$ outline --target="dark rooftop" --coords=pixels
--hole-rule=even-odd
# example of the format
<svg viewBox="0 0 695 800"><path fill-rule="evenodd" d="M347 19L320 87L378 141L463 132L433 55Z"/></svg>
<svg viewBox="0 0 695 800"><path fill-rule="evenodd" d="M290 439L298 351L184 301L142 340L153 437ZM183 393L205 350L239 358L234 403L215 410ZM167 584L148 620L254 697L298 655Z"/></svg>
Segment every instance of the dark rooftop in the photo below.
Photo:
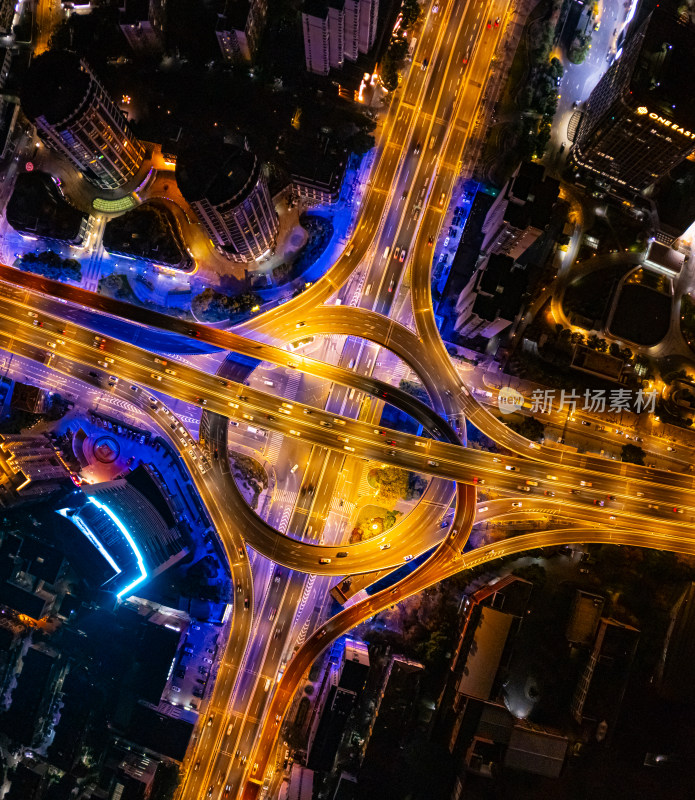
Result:
<svg viewBox="0 0 695 800"><path fill-rule="evenodd" d="M120 25L136 25L141 22L149 20L149 0L125 0L119 19Z"/></svg>
<svg viewBox="0 0 695 800"><path fill-rule="evenodd" d="M224 15L220 15L217 26L217 31L241 30L245 30L247 20L251 4L249 0L231 0L225 7Z"/></svg>
<svg viewBox="0 0 695 800"><path fill-rule="evenodd" d="M26 76L21 95L21 103L23 111L32 121L42 116L51 124L57 124L78 111L89 86L90 76L82 67L79 56L73 52L49 50L34 59Z"/></svg>
<svg viewBox="0 0 695 800"><path fill-rule="evenodd" d="M178 157L176 167L176 177L180 191L189 203L206 199L214 206L234 200L240 202L256 182L259 169L257 157L249 151L214 140L203 140L185 149Z"/></svg>
<svg viewBox="0 0 695 800"><path fill-rule="evenodd" d="M695 28L662 6L655 9L647 26L644 39L631 80L631 88L640 100L652 109L658 109L677 121L680 125L695 129L695 109L688 90L695 84L695 61L692 56L695 49Z"/></svg>

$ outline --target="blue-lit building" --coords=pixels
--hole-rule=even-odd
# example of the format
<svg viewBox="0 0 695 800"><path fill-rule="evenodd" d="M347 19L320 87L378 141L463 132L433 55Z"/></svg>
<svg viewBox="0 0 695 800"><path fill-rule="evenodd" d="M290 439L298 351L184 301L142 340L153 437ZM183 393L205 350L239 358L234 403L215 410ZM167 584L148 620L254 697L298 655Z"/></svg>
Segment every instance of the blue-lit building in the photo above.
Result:
<svg viewBox="0 0 695 800"><path fill-rule="evenodd" d="M56 512L74 524L83 537L82 542L88 545L86 555L93 581L106 591L114 593L118 599L124 599L135 592L147 581L181 560L189 552L188 543L177 521L174 510L151 470L142 465L125 478L85 487L70 493L59 505Z"/></svg>

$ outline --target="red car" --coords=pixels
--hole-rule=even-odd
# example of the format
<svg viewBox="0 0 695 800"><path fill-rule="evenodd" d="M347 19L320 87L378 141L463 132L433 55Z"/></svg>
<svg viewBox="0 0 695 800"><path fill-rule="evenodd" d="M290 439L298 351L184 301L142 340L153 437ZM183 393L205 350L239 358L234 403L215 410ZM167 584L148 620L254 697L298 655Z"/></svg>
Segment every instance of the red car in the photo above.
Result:
<svg viewBox="0 0 695 800"><path fill-rule="evenodd" d="M492 25L491 20L488 20L487 23L487 29L491 29Z"/></svg>

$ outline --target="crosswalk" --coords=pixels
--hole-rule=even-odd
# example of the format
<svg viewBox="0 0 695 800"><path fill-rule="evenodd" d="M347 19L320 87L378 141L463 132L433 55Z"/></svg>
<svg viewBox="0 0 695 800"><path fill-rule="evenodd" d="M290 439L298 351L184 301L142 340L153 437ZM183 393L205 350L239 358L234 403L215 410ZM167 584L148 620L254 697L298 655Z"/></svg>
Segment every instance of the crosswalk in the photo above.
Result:
<svg viewBox="0 0 695 800"><path fill-rule="evenodd" d="M274 465L277 463L284 436L281 433L273 432L268 436L264 455L267 461Z"/></svg>

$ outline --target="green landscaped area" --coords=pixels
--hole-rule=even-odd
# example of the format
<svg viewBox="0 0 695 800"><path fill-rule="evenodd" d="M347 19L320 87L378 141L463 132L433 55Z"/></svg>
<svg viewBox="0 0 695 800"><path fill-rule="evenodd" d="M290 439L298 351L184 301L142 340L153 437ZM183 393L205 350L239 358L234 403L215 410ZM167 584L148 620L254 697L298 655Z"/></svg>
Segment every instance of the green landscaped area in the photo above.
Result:
<svg viewBox="0 0 695 800"><path fill-rule="evenodd" d="M400 500L410 501L419 499L425 491L428 480L417 473L411 472L395 467L388 466L371 470L368 475L368 482L370 486L377 490L377 498L391 507Z"/></svg>
<svg viewBox="0 0 695 800"><path fill-rule="evenodd" d="M377 536L393 527L401 515L401 512L388 509L381 506L369 504L363 507L360 511L354 525L350 538L350 543L366 540Z"/></svg>

